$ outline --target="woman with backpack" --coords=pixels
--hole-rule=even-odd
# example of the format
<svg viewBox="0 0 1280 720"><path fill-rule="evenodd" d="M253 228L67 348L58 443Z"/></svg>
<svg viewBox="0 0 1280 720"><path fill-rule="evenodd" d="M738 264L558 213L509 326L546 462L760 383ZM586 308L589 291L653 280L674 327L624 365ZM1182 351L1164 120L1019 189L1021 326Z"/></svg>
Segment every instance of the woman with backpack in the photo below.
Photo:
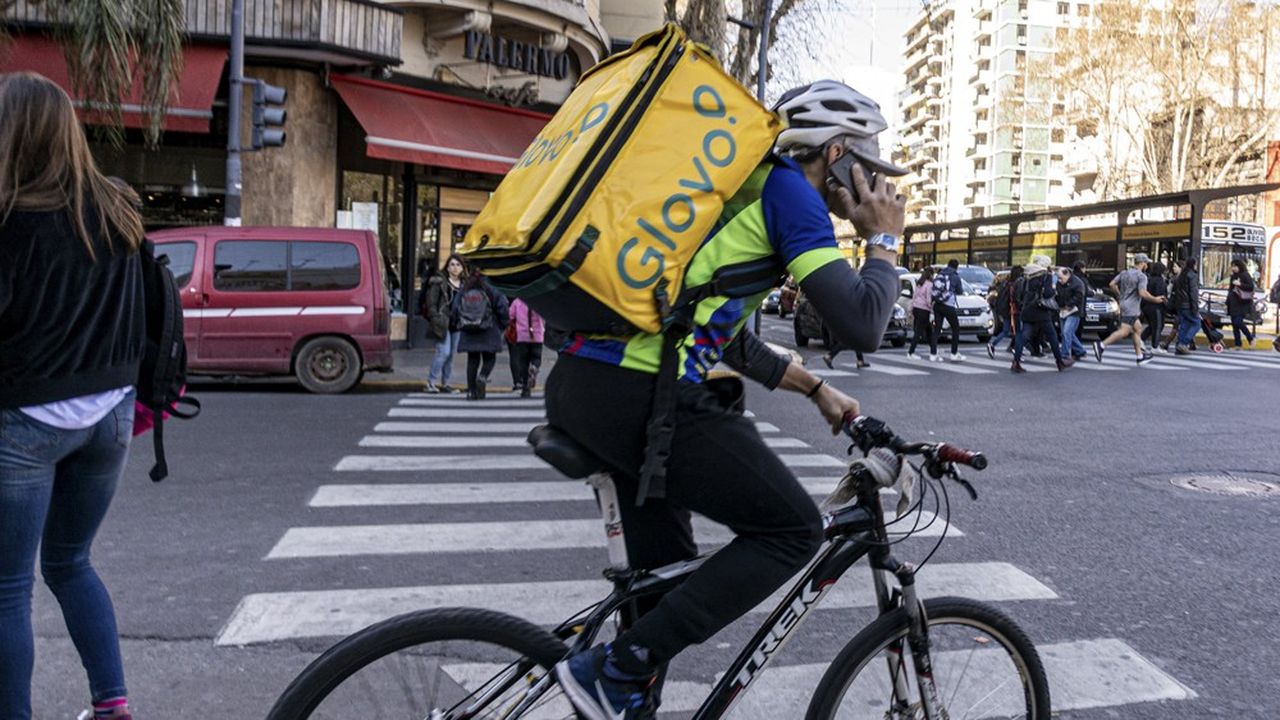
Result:
<svg viewBox="0 0 1280 720"><path fill-rule="evenodd" d="M913 359L917 357L915 353L918 344L922 338L928 343L931 349L930 360L936 362L940 360L937 354L937 341L933 332L932 321L932 284L934 273L932 267L924 267L921 272L912 296L911 307L913 323L913 333L907 356Z"/></svg>
<svg viewBox="0 0 1280 720"><path fill-rule="evenodd" d="M1017 338L1019 332L1017 306L1013 290L1017 283L1025 275L1022 266L1016 266L1011 269L1009 274L998 290L994 301L995 305L995 312L1002 322L1001 330L989 341L986 348L989 358L995 359L996 348L1007 338L1012 340Z"/></svg>
<svg viewBox="0 0 1280 720"><path fill-rule="evenodd" d="M500 322L498 318L507 318L508 304L506 297L495 290L479 270L472 268L452 300L451 317L459 332L457 351L467 353L467 399L472 400L484 399L486 386L496 361L496 355L503 348L505 323Z"/></svg>
<svg viewBox="0 0 1280 720"><path fill-rule="evenodd" d="M1249 347L1252 348L1255 338L1254 334L1245 321L1245 317L1252 314L1255 289L1255 282L1242 259L1234 259L1231 264L1230 288L1227 295L1227 309L1232 325L1235 351L1242 349L1241 334L1243 333Z"/></svg>
<svg viewBox="0 0 1280 720"><path fill-rule="evenodd" d="M18 73L0 76L0 181L0 407L0 715L8 719L30 720L34 655L31 608L37 552L44 581L58 600L67 629L87 673L94 718L130 719L115 613L107 590L90 563L90 548L110 505L128 455L134 420L135 389L146 340L144 285L139 249L144 239L136 194L98 171L70 98L57 85L34 73Z"/></svg>
<svg viewBox="0 0 1280 720"><path fill-rule="evenodd" d="M461 258L455 255L449 258L443 271L430 278L424 302L423 314L430 324L429 330L437 341L433 361L429 371L425 390L429 393L450 393L454 391L449 385L454 355L459 341L459 332L451 312L452 302L462 284L465 273L465 265Z"/></svg>
<svg viewBox="0 0 1280 720"><path fill-rule="evenodd" d="M1061 346L1052 319L1057 312L1056 293L1056 279L1050 271L1051 259L1044 255L1034 255L1024 270L1024 276L1012 289L1020 297L1019 310L1021 328L1015 339L1015 348L1011 371L1016 374L1027 372L1020 363L1025 343L1042 331L1047 338L1059 372L1071 366L1074 361L1062 357Z"/></svg>
<svg viewBox="0 0 1280 720"><path fill-rule="evenodd" d="M1141 311L1145 326L1141 338L1151 352L1163 352L1159 347L1165 323L1165 301L1155 302L1142 298L1141 303ZM1151 295L1162 298L1167 298L1168 292L1168 286L1165 275L1167 269L1161 262L1153 262L1148 269L1148 290Z"/></svg>

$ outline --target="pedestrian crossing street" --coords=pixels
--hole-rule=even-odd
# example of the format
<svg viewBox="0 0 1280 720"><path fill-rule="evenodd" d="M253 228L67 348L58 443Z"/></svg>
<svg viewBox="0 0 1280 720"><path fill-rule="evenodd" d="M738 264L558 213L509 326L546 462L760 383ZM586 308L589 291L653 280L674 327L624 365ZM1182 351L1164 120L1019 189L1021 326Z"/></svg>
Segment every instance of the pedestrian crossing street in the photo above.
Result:
<svg viewBox="0 0 1280 720"><path fill-rule="evenodd" d="M1270 375L1267 371L1280 372L1280 353L1259 351L1214 353L1204 350L1196 351L1191 356L1159 355L1151 362L1138 367L1131 345L1120 344L1107 348L1101 363L1096 361L1090 348L1089 355L1067 371L1085 373L1135 371L1160 373L1194 371L1258 372ZM957 376L1009 374L1013 355L1001 349L993 360L986 355L985 346L962 346L963 362L929 362L926 347L918 359L908 357L905 349L882 349L866 357L871 366L858 369L855 362L835 362L836 368L810 367L810 372L820 377L895 376L903 377L928 375ZM1030 373L1057 372L1052 355L1039 358L1024 354L1023 366ZM947 357L948 349L940 347L942 357Z"/></svg>
<svg viewBox="0 0 1280 720"><path fill-rule="evenodd" d="M549 557L568 551L598 551L600 568L605 568L604 532L586 483L561 479L526 448L523 437L545 415L541 399L496 398L480 402L413 393L399 399L346 456L335 456L333 470L309 497L298 498L307 505L308 525L285 528L261 561L276 567L289 563L289 577L309 578L308 589L261 592L244 596L214 641L219 646L242 646L311 638L337 639L383 619L409 611L448 606L472 606L513 613L548 627L605 596L610 588L602 578L528 581L484 566L470 570L481 575L482 582L352 588L330 578L335 562L362 563L375 556L437 558L462 553L537 553ZM1191 700L1197 695L1118 637L1088 637L1039 645L1049 674L1055 710L1119 707L1130 703ZM960 595L995 603L1019 602L1015 616L1033 615L1036 604L1063 600L1053 589L1015 565L996 560L928 564L917 583L924 596ZM757 680L731 716L737 718L799 717L827 665L788 651ZM832 491L847 461L819 452L801 439L784 435L777 426L753 417L760 432L816 499ZM664 693L663 715L692 713L710 690L710 678L681 678L678 664ZM818 611L827 613L874 607L869 581L856 569L833 589ZM404 520L404 508L429 508L440 522L342 524L344 513L358 512L363 520L381 511ZM727 529L695 517L695 534L705 551L729 540ZM498 522L476 521L474 509L498 503L521 510L521 519ZM582 508L577 518L548 517L547 504L567 502ZM911 371L910 360L885 360L877 353L874 366ZM938 536L946 523L925 515L923 536ZM781 591L753 611L758 621L780 600ZM949 542L966 542L962 528L947 527ZM739 641L717 655L726 666ZM519 481L505 475L519 469ZM979 363L968 370L987 371Z"/></svg>

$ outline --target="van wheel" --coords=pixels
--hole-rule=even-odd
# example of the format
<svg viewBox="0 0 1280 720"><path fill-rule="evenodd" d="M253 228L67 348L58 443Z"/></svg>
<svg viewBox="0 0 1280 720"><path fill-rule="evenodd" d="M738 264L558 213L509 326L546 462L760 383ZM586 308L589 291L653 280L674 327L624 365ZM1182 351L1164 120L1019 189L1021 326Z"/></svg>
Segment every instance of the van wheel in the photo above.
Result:
<svg viewBox="0 0 1280 720"><path fill-rule="evenodd" d="M340 338L332 337L319 337L311 340L304 344L297 356L295 374L300 383L308 390L314 393L341 393L347 391L358 382L362 374L360 355L350 343Z"/></svg>

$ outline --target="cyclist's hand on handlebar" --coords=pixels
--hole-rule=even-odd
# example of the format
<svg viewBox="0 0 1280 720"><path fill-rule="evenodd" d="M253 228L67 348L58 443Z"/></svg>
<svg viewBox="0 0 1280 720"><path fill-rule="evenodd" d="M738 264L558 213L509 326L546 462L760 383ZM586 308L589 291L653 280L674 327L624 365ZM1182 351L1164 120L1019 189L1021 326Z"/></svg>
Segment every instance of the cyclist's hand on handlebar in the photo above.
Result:
<svg viewBox="0 0 1280 720"><path fill-rule="evenodd" d="M833 436L842 432L846 417L857 417L860 413L860 405L858 401L835 388L829 384L825 384L814 398L814 401L817 405L824 418L831 426Z"/></svg>

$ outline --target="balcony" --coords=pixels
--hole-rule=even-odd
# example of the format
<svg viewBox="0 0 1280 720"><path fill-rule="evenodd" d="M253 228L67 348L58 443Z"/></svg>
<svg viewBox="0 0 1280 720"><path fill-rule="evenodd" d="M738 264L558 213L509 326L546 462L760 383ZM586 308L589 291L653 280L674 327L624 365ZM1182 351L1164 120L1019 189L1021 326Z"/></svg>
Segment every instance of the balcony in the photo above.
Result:
<svg viewBox="0 0 1280 720"><path fill-rule="evenodd" d="M1063 165L1066 175L1075 178L1090 175L1096 175L1099 171L1097 159L1090 157L1078 157L1072 159Z"/></svg>
<svg viewBox="0 0 1280 720"><path fill-rule="evenodd" d="M367 0L245 0L245 29L247 50L252 55L257 50L276 56L340 64L399 64L403 24L402 11ZM185 0L185 32L195 41L227 41L230 36L231 0ZM18 0L0 16L9 22L36 27L51 27L57 25L48 8L50 3L37 0Z"/></svg>

